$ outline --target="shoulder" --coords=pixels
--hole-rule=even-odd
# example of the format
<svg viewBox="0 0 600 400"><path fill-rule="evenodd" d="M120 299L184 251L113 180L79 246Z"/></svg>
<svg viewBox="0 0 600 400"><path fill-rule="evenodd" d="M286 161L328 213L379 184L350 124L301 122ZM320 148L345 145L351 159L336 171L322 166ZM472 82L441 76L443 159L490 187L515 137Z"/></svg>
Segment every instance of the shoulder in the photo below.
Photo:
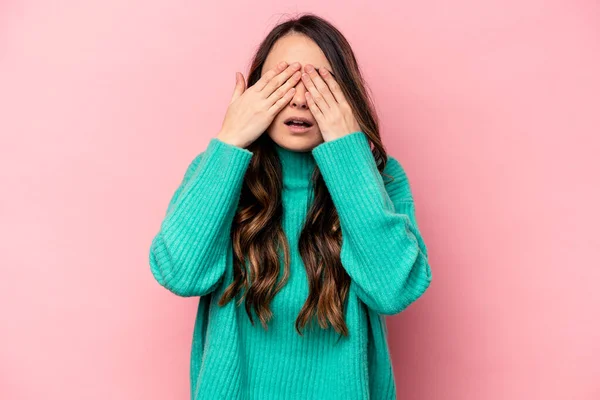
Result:
<svg viewBox="0 0 600 400"><path fill-rule="evenodd" d="M194 169L199 165L202 158L204 154L204 151L202 151L193 158L188 166Z"/></svg>
<svg viewBox="0 0 600 400"><path fill-rule="evenodd" d="M384 175L383 177L387 191L393 197L405 200L413 200L410 183L408 177L404 168L399 160L393 156L388 154L387 157L387 161L383 171Z"/></svg>
<svg viewBox="0 0 600 400"><path fill-rule="evenodd" d="M384 169L384 173L385 173L396 176L406 176L406 174L403 166L396 157L393 156L389 154L387 156L387 161L386 165Z"/></svg>

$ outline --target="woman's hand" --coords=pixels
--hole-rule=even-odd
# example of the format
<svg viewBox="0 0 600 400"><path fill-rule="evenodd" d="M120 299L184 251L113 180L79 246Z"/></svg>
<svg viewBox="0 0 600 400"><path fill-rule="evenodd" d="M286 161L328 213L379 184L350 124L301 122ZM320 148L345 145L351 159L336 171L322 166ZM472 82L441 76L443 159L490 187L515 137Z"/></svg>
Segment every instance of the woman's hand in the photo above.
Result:
<svg viewBox="0 0 600 400"><path fill-rule="evenodd" d="M311 64L306 64L304 68L306 72L302 74L302 80L307 89L306 97L310 110L317 122L324 140L329 141L357 131L361 130L360 126L355 118L350 105L346 100L339 86L330 72L324 67L320 67L318 73Z"/></svg>
<svg viewBox="0 0 600 400"><path fill-rule="evenodd" d="M295 92L295 87L301 76L300 64L296 62L289 66L283 61L267 72L252 86L246 90L246 83L243 75L236 72L236 84L232 98L224 119L221 130L216 137L225 142L241 147L246 147L263 134L280 110L290 102Z"/></svg>

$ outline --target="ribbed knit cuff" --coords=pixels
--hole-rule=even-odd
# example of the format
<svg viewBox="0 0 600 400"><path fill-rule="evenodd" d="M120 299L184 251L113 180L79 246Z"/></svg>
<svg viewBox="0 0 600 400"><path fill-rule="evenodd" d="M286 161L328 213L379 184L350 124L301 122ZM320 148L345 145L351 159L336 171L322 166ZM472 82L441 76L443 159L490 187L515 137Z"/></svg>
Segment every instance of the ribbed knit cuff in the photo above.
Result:
<svg viewBox="0 0 600 400"><path fill-rule="evenodd" d="M246 167L250 160L253 154L252 152L245 148L239 147L225 142L213 136L210 140L204 153L203 159L206 160L210 159L214 164L214 160L219 162L214 166L218 169L221 167L234 170L239 167Z"/></svg>
<svg viewBox="0 0 600 400"><path fill-rule="evenodd" d="M202 186L200 190L214 194L214 198L220 198L223 191L230 193L235 193L240 187L253 153L247 149L226 143L217 138L211 138L196 170L192 176L189 183L186 187L185 191L195 191L198 184ZM202 174L205 177L201 180L197 179L198 174Z"/></svg>

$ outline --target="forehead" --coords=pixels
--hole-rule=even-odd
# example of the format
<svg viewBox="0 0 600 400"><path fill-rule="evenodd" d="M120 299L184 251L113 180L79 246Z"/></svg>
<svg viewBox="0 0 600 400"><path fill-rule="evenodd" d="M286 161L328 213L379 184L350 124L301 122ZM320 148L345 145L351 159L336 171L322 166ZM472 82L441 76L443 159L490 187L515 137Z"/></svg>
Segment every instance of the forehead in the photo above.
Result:
<svg viewBox="0 0 600 400"><path fill-rule="evenodd" d="M308 63L318 68L324 66L330 70L332 69L325 55L319 46L311 39L305 35L301 34L292 34L281 38L275 42L268 55L262 68L261 75L274 67L281 61L285 61L289 64L297 61L301 64L302 68Z"/></svg>

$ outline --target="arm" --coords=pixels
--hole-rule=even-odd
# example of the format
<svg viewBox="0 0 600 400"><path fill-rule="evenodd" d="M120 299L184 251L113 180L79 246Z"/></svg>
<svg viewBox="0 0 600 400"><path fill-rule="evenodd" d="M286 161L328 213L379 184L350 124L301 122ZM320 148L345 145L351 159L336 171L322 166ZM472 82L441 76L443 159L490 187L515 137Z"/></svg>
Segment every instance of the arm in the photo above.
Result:
<svg viewBox="0 0 600 400"><path fill-rule="evenodd" d="M160 284L175 294L186 297L204 295L214 290L223 276L227 262L228 246L231 246L230 229L238 203L244 176L253 153L246 149L226 143L216 138L212 138L205 151L196 156L189 166L180 185L174 193L158 232L151 243L149 261L152 274Z"/></svg>
<svg viewBox="0 0 600 400"><path fill-rule="evenodd" d="M369 307L382 314L391 315L399 313L420 297L430 285L431 274L426 247L416 224L414 202L407 177L398 161L389 156L384 173L394 176L394 180L386 184L378 170L367 137L363 132L358 131L318 145L312 151L339 215L342 233L341 262L351 278L360 299Z"/></svg>

